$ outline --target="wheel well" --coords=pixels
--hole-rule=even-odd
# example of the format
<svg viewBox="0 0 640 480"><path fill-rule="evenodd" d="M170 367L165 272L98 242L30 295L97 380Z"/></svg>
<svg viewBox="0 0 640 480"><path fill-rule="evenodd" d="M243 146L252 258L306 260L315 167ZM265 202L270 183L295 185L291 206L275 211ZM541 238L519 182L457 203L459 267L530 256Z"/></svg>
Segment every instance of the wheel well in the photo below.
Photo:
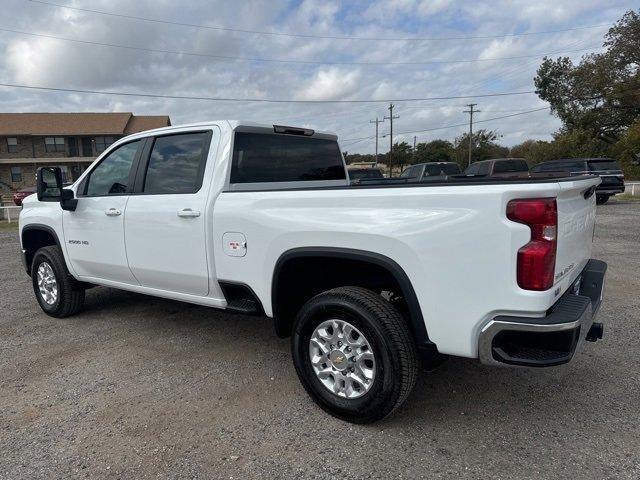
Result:
<svg viewBox="0 0 640 480"><path fill-rule="evenodd" d="M57 237L53 231L48 228L40 227L29 228L25 227L22 234L22 246L25 251L26 268L30 275L31 265L34 256L38 249L46 246L59 245Z"/></svg>
<svg viewBox="0 0 640 480"><path fill-rule="evenodd" d="M291 334L293 322L297 313L305 302L317 294L330 289L343 286L358 286L380 293L384 292L408 322L418 344L430 344L417 298L408 277L399 265L389 258L374 253L348 249L313 249L301 248L283 254L277 263L274 273L272 288L272 308L275 321L276 333L283 338Z"/></svg>

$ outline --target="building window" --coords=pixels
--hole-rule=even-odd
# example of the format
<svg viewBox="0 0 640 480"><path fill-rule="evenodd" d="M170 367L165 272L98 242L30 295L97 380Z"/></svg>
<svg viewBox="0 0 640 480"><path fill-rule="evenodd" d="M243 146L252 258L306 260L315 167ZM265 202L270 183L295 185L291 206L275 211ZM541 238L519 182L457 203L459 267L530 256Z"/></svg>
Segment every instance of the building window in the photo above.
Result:
<svg viewBox="0 0 640 480"><path fill-rule="evenodd" d="M111 136L105 136L101 137L96 137L95 140L96 152L98 155L105 151L107 148L115 142L115 137Z"/></svg>
<svg viewBox="0 0 640 480"><path fill-rule="evenodd" d="M11 181L14 182L22 182L22 174L21 167L11 167Z"/></svg>
<svg viewBox="0 0 640 480"><path fill-rule="evenodd" d="M46 152L65 152L65 143L63 137L45 137L45 148Z"/></svg>
<svg viewBox="0 0 640 480"><path fill-rule="evenodd" d="M13 137L9 137L8 139L7 137L7 144L8 152L11 153L17 153L17 138Z"/></svg>

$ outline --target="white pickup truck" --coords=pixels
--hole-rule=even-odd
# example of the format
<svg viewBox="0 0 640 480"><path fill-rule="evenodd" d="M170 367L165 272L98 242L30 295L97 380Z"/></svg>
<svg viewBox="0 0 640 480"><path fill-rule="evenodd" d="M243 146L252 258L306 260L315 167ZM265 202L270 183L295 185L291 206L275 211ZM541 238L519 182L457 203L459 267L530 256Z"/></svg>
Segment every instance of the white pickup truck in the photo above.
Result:
<svg viewBox="0 0 640 480"><path fill-rule="evenodd" d="M24 263L40 307L52 317L66 317L82 309L86 288L100 285L274 319L277 335L291 336L293 363L303 386L322 409L344 420L361 423L375 421L391 413L406 399L416 381L419 360L430 366L446 355L475 358L492 365L551 366L568 362L585 339L594 341L602 337L602 324L593 321L601 302L606 263L591 259L597 177L525 179L449 178L444 182L351 185L335 135L307 129L232 121L216 121L150 131L122 138L106 150L71 187L63 188L60 168L50 167L38 171L38 193L26 199L20 217L20 234Z"/></svg>

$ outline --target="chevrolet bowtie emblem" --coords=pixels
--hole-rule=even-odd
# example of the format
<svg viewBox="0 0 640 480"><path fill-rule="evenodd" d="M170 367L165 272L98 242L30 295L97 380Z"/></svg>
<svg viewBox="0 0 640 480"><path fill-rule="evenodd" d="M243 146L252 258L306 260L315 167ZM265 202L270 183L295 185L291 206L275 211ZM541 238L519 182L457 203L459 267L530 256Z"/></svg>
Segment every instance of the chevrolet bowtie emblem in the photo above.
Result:
<svg viewBox="0 0 640 480"><path fill-rule="evenodd" d="M336 364L341 364L344 360L344 356L336 356L335 361Z"/></svg>

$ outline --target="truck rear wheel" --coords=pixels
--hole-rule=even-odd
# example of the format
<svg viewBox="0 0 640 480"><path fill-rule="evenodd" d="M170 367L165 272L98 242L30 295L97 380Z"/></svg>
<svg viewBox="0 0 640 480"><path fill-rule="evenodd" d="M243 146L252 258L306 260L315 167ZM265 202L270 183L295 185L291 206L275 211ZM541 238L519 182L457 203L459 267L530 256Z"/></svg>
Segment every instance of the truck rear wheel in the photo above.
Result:
<svg viewBox="0 0 640 480"><path fill-rule="evenodd" d="M53 317L62 318L75 314L83 307L85 296L85 292L71 276L66 266L62 252L58 246L48 246L39 249L34 256L31 268L31 276L35 295L40 306L44 312Z"/></svg>
<svg viewBox="0 0 640 480"><path fill-rule="evenodd" d="M596 203L599 205L604 204L609 200L610 196L610 195L603 194L601 195L596 195Z"/></svg>
<svg viewBox="0 0 640 480"><path fill-rule="evenodd" d="M392 305L374 292L358 287L341 287L317 295L304 305L297 316L292 337L292 351L294 364L301 383L312 398L320 407L335 417L354 423L370 423L386 417L403 403L415 385L418 369L417 355L412 335L404 319Z"/></svg>

